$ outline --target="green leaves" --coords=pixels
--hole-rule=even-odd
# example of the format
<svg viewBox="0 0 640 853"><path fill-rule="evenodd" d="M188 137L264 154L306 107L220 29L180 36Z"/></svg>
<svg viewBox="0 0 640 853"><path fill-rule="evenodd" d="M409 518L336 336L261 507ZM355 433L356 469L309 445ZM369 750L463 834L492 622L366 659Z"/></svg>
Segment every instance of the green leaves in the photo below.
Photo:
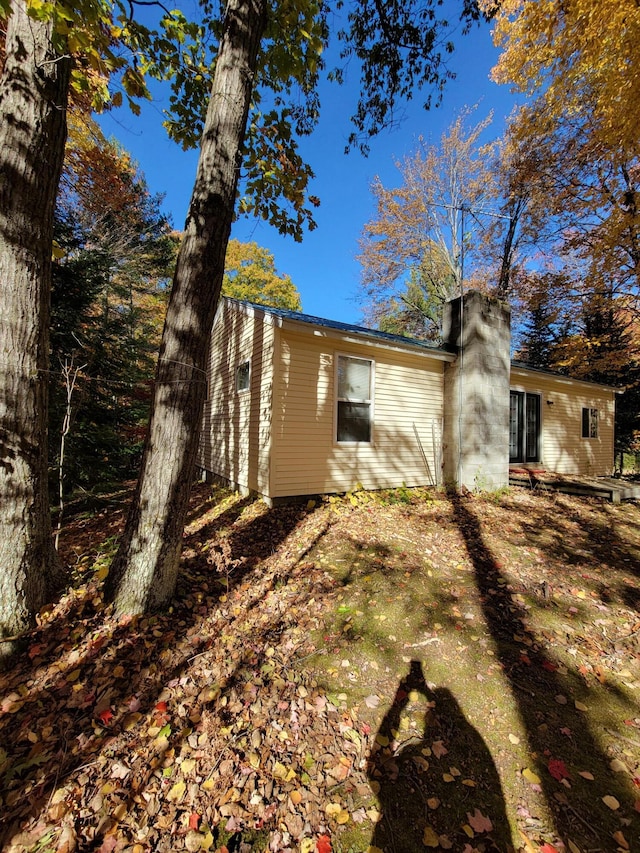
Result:
<svg viewBox="0 0 640 853"><path fill-rule="evenodd" d="M348 147L355 146L366 153L368 149L368 139L397 120L395 109L399 101L411 99L418 90L428 89L423 106L429 110L435 93L436 103L440 102L444 85L455 76L447 66L446 55L453 51L453 43L447 38L453 29L447 19L438 15L440 3L433 0L425 3L396 1L381 3L374 0L359 0L348 14L348 27L339 32L338 37L345 45L340 55L343 60L358 59L361 65L361 95L352 119L356 129L349 138ZM466 28L481 15L476 0L465 0L460 17ZM340 81L343 70L337 69L331 73L334 80Z"/></svg>

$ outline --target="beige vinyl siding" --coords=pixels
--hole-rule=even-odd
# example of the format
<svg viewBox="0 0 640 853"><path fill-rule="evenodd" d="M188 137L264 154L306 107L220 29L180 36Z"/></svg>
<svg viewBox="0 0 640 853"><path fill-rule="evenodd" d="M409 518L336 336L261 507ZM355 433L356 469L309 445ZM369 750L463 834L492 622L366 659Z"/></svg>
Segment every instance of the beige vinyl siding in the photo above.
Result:
<svg viewBox="0 0 640 853"><path fill-rule="evenodd" d="M272 447L272 497L346 491L359 484L370 489L430 484L441 480L441 438L443 383L442 362L426 355L399 352L386 348L354 343L331 336L305 334L279 329L280 342L275 384ZM338 354L373 360L374 366L374 386L372 440L370 444L341 444L336 441L336 358Z"/></svg>
<svg viewBox="0 0 640 853"><path fill-rule="evenodd" d="M274 328L264 321L262 313L223 299L214 326L210 353L208 398L205 407L197 464L202 468L224 478L235 486L269 494L269 464L273 370ZM250 361L249 391L236 391L236 372L238 365Z"/></svg>
<svg viewBox="0 0 640 853"><path fill-rule="evenodd" d="M614 460L614 430L615 396L614 391L594 384L550 376L543 373L512 368L510 384L510 389L541 394L541 432L540 465L546 469L558 473L591 476L603 476L612 474ZM582 438L582 411L584 407L598 408L598 438Z"/></svg>

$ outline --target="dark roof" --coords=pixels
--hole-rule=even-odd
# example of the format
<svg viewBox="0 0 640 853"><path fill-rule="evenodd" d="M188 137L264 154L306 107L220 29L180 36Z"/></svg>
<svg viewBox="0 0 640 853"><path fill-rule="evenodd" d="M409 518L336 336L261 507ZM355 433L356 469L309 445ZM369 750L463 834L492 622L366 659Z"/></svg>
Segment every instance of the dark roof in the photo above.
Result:
<svg viewBox="0 0 640 853"><path fill-rule="evenodd" d="M392 334L365 327L327 319L289 310L267 306L243 300L231 300L278 317L284 320L289 320L330 329L341 332L362 335L378 340L398 345L415 347L436 352L448 352L444 349L431 342L406 336Z"/></svg>
<svg viewBox="0 0 640 853"><path fill-rule="evenodd" d="M558 379L564 379L568 381L584 383L601 387L616 391L616 393L621 393L621 389L605 383L583 378L577 378L563 372L556 371L546 368L534 367L523 361L517 360L511 360L511 364L512 368L521 369L549 376Z"/></svg>
<svg viewBox="0 0 640 853"><path fill-rule="evenodd" d="M365 327L327 319L289 310L264 305L244 300L238 300L228 297L224 297L230 301L247 306L283 319L326 328L341 332L365 336L372 339L406 347L413 347L424 350L451 355L453 350L449 348L436 345L432 342L405 336L392 334ZM548 375L555 378L581 382L607 388L620 393L620 391L612 386L586 379L576 379L564 373L547 369L534 367L522 361L516 360L511 360L511 367Z"/></svg>

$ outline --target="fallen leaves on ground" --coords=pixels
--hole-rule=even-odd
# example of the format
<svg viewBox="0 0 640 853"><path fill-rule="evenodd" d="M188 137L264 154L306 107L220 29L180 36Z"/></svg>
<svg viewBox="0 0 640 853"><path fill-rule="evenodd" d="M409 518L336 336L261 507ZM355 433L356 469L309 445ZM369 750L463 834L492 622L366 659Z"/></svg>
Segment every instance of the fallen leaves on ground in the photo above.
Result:
<svg viewBox="0 0 640 853"><path fill-rule="evenodd" d="M241 853L257 850L339 853L343 834L358 831L364 848L375 849L375 828L393 816L394 803L379 801L393 778L407 773L422 797L422 845L436 849L489 849L496 826L483 802L482 767L466 767L455 752L455 734L437 714L441 696L430 702L413 689L399 695L402 703L440 727L426 740L414 718L405 716L393 732L378 731L410 660L420 656L427 673L446 673L428 689L441 690L447 672L463 706L465 688L489 697L498 678L506 679L530 726L515 733L514 720L499 707L480 712L505 789L509 814L534 851L557 850L559 826L571 852L577 839L606 837L624 851L638 824L637 799L620 794L640 780L640 715L630 709L623 722L603 713L598 722L606 745L602 762L577 748L603 691L614 689L632 698L639 685L639 546L628 508L596 509L590 501L567 500L553 523L539 524L540 507L557 508L556 498L509 498L507 505L473 500L484 539L455 521L446 499L382 506L374 497L273 510L238 496L213 500L202 485L195 490L176 602L171 613L117 623L101 597L109 560L98 546L118 533L123 513L109 509L70 521L63 532L64 562L73 568L73 583L55 606L44 610L24 652L0 681L0 842L7 853L90 850L106 853L187 850L223 851L230 838ZM487 586L478 593L468 542L493 553ZM446 824L452 796L469 805L454 827ZM368 777L367 764L376 749L386 757L378 780ZM499 603L508 637L485 627ZM444 787L427 789L436 772ZM580 804L591 796L593 814Z"/></svg>

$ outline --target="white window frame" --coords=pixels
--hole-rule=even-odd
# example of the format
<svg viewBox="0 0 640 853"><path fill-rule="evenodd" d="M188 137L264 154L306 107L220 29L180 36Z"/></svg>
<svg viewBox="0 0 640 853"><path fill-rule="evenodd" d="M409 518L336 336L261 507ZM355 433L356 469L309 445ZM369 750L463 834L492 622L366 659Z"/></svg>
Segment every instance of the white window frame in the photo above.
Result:
<svg viewBox="0 0 640 853"><path fill-rule="evenodd" d="M583 406L582 409L581 434L582 439L591 440L599 438L599 423L600 419L599 415L599 411L597 407L589 406ZM585 412L588 412L588 434L585 434Z"/></svg>
<svg viewBox="0 0 640 853"><path fill-rule="evenodd" d="M237 364L235 374L235 389L238 394L250 392L251 378L251 359L246 359ZM246 367L247 368L246 381L246 385L240 386L241 370Z"/></svg>
<svg viewBox="0 0 640 853"><path fill-rule="evenodd" d="M375 360L367 356L346 352L336 352L334 359L334 415L333 432L334 444L340 446L374 446L374 420L375 380ZM338 396L339 388L339 358L347 358L369 363L369 399L356 399L342 398ZM369 441L338 440L338 411L340 402L364 404L369 404Z"/></svg>

